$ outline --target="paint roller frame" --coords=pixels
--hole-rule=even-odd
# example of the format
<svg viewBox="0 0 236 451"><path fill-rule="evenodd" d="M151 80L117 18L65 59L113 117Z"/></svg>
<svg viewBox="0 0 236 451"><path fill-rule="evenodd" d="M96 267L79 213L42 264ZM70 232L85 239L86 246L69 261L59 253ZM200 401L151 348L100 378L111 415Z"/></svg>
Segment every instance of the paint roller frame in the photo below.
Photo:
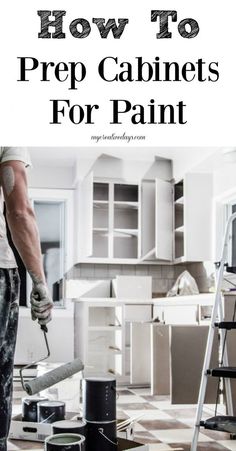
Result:
<svg viewBox="0 0 236 451"><path fill-rule="evenodd" d="M34 366L35 366L44 361L50 357L50 350L48 341L47 336L48 329L46 325L41 325L41 329L43 332L45 342L47 351L47 355L38 360L35 361L25 366L19 370L20 377L23 390L27 392L25 393L28 393L27 389L25 384L26 384L23 374L24 371Z"/></svg>

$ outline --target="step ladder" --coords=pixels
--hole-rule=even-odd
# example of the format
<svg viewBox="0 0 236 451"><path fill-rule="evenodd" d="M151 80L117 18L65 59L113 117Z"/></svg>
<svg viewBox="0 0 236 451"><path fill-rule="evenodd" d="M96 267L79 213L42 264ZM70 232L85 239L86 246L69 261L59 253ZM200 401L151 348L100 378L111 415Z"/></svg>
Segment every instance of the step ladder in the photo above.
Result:
<svg viewBox="0 0 236 451"><path fill-rule="evenodd" d="M210 429L223 431L232 433L236 433L236 417L233 416L233 408L231 387L230 378L236 378L236 367L229 367L226 340L227 332L236 328L236 317L231 321L224 321L223 311L222 287L224 276L224 271L235 272L235 268L230 268L227 263L228 255L228 247L232 223L236 218L236 212L230 216L227 223L225 233L221 259L218 267L216 291L209 330L203 367L199 393L197 410L196 414L194 432L190 450L197 451L198 438L201 426ZM225 393L227 410L227 416L215 416L205 421L201 421L208 379L209 377L224 378ZM223 346L222 355L222 360L220 368L210 369L210 364L213 345L214 333L216 328L218 328Z"/></svg>

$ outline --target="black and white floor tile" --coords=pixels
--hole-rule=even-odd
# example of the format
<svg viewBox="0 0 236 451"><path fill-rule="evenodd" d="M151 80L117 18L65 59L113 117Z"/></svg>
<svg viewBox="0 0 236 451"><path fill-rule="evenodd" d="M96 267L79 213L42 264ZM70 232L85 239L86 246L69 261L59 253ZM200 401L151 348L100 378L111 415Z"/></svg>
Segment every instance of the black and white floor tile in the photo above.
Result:
<svg viewBox="0 0 236 451"><path fill-rule="evenodd" d="M118 402L118 418L123 419L130 417L141 417L135 426L135 440L140 443L149 444L149 451L189 451L192 438L196 406L194 405L171 405L170 401L168 397L158 396L150 396L150 389L134 389L120 388ZM236 451L236 440L231 440L228 434L217 432L208 431L203 429L200 434L199 438L198 451ZM43 449L42 444L19 441L9 441L8 451ZM21 398L25 395L17 386L14 392L14 402L13 413L19 413L21 409ZM204 409L204 418L208 418L214 415L214 406L207 405Z"/></svg>

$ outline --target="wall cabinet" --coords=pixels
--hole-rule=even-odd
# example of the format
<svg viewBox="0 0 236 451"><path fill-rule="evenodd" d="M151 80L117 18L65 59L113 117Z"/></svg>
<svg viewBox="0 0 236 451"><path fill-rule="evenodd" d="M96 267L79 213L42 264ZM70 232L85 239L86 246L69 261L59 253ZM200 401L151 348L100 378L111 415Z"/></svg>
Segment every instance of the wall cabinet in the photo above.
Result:
<svg viewBox="0 0 236 451"><path fill-rule="evenodd" d="M143 180L139 183L130 183L114 179L108 179L94 178L92 171L83 181L78 184L75 195L75 208L77 219L76 227L77 235L75 262L113 263L168 262L178 263L204 261L211 260L212 224L212 177L208 174L201 174L189 173L181 180L175 183L159 179L149 180Z"/></svg>
<svg viewBox="0 0 236 451"><path fill-rule="evenodd" d="M213 194L212 189L212 177L208 174L193 174L191 173L186 175L184 179L174 184L174 263L188 262L207 261L212 260L212 198Z"/></svg>
<svg viewBox="0 0 236 451"><path fill-rule="evenodd" d="M172 255L173 212L172 203L172 184L161 180L151 181L144 181L138 184L116 181L107 181L94 178L91 172L77 187L75 199L75 207L78 218L76 226L78 233L78 239L76 257L76 262L88 261L98 263L103 261L118 262L137 263L148 258L171 261Z"/></svg>
<svg viewBox="0 0 236 451"><path fill-rule="evenodd" d="M79 203L77 208L78 214L78 223L79 237L77 257L78 261L89 259L98 262L104 259L114 260L127 259L132 259L137 260L140 256L140 186L136 184L121 183L110 181L93 180L93 174L91 173L79 184L78 189L79 193L77 199Z"/></svg>

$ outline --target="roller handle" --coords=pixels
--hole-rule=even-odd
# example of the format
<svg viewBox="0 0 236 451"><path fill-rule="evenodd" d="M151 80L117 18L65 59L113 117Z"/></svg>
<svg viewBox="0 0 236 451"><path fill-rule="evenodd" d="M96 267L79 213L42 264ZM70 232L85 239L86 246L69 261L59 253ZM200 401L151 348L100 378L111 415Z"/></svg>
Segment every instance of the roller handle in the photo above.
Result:
<svg viewBox="0 0 236 451"><path fill-rule="evenodd" d="M41 330L45 333L49 332L48 331L48 329L47 325L40 325ZM39 293L35 293L34 296L35 300L38 300L39 302L40 298Z"/></svg>

